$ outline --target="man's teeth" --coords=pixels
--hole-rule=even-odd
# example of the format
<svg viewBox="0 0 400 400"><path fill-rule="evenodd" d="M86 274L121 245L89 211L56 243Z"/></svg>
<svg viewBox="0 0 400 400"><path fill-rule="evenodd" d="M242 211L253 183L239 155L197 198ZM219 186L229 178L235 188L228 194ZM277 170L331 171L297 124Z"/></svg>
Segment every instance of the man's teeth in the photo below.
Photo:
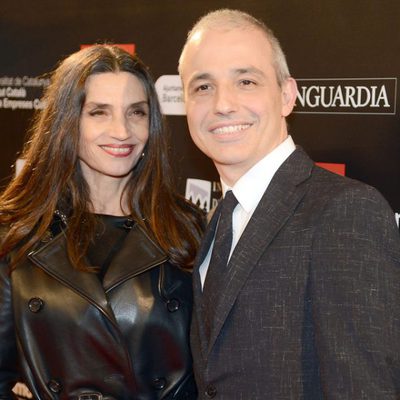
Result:
<svg viewBox="0 0 400 400"><path fill-rule="evenodd" d="M226 126L214 129L213 132L214 133L220 134L227 133L232 133L240 131L248 128L249 126L250 128L250 124L244 124L240 125L236 125Z"/></svg>

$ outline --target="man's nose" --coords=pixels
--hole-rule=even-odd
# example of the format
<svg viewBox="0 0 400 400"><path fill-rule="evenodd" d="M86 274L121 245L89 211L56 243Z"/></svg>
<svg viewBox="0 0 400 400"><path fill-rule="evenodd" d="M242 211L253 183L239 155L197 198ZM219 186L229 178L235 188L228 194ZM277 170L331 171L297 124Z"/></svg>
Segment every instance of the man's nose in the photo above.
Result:
<svg viewBox="0 0 400 400"><path fill-rule="evenodd" d="M214 100L214 108L216 113L223 114L228 114L237 111L238 105L238 100L237 95L233 87L226 86L221 86L216 90Z"/></svg>

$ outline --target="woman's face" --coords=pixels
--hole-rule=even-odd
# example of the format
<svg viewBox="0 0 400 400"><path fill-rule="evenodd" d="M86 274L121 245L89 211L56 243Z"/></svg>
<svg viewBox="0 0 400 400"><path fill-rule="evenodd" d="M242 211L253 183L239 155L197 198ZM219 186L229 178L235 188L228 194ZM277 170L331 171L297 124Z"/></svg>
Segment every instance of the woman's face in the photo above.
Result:
<svg viewBox="0 0 400 400"><path fill-rule="evenodd" d="M140 158L149 135L149 110L148 99L141 83L138 78L127 72L108 72L91 75L86 82L86 99L82 109L80 120L80 132L79 155L81 165L84 176L89 184L105 177L119 178L124 181L128 180L132 170Z"/></svg>

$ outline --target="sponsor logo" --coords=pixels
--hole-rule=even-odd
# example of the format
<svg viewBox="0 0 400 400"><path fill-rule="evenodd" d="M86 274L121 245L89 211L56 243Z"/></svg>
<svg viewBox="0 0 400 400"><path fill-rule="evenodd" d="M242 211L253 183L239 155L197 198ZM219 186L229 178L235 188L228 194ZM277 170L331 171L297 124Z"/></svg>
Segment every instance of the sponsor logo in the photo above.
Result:
<svg viewBox="0 0 400 400"><path fill-rule="evenodd" d="M323 168L340 175L344 176L345 174L345 164L331 163L320 162L316 162L315 164Z"/></svg>
<svg viewBox="0 0 400 400"><path fill-rule="evenodd" d="M296 113L321 114L377 114L396 115L397 78L327 78L325 79L297 79L298 87L298 91L296 105L294 111Z"/></svg>
<svg viewBox="0 0 400 400"><path fill-rule="evenodd" d="M179 75L161 75L157 80L155 85L158 96L160 102L162 113L165 115L185 115L185 109L183 97L183 92L181 80Z"/></svg>
<svg viewBox="0 0 400 400"><path fill-rule="evenodd" d="M42 90L51 82L48 78L33 77L27 76L16 76L12 77L8 76L0 77L0 109L5 109L13 111L18 110L39 110L44 108L45 104L40 98L42 94Z"/></svg>
<svg viewBox="0 0 400 400"><path fill-rule="evenodd" d="M116 44L114 45L124 50L132 55L136 54L135 53L135 44L131 43L127 44ZM95 44L81 44L80 49L82 49L93 46Z"/></svg>
<svg viewBox="0 0 400 400"><path fill-rule="evenodd" d="M193 203L205 211L208 212L215 207L222 193L221 188L220 182L203 180L198 179L188 178L186 184L185 197Z"/></svg>

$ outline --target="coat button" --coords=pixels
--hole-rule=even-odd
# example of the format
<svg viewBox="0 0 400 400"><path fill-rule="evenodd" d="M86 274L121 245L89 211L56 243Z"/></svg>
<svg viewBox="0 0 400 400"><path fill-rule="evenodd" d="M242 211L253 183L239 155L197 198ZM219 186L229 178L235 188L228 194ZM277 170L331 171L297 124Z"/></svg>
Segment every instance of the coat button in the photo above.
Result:
<svg viewBox="0 0 400 400"><path fill-rule="evenodd" d="M35 297L36 298L31 298L29 301L28 306L31 312L36 313L38 313L44 306L44 302L41 298Z"/></svg>
<svg viewBox="0 0 400 400"><path fill-rule="evenodd" d="M157 390L161 390L165 388L166 384L166 382L165 378L154 378L152 382L152 386Z"/></svg>
<svg viewBox="0 0 400 400"><path fill-rule="evenodd" d="M134 226L135 222L131 218L127 218L124 223L124 228L126 229L130 229Z"/></svg>
<svg viewBox="0 0 400 400"><path fill-rule="evenodd" d="M211 385L210 384L207 388L205 393L208 398L214 398L216 396L217 392L217 390L215 386Z"/></svg>
<svg viewBox="0 0 400 400"><path fill-rule="evenodd" d="M51 392L52 391L53 393L57 393L61 392L62 388L62 385L57 381L53 379L49 381L48 386Z"/></svg>
<svg viewBox="0 0 400 400"><path fill-rule="evenodd" d="M167 307L168 311L172 313L173 312L177 311L180 307L180 303L179 300L175 299L171 299L167 301Z"/></svg>

